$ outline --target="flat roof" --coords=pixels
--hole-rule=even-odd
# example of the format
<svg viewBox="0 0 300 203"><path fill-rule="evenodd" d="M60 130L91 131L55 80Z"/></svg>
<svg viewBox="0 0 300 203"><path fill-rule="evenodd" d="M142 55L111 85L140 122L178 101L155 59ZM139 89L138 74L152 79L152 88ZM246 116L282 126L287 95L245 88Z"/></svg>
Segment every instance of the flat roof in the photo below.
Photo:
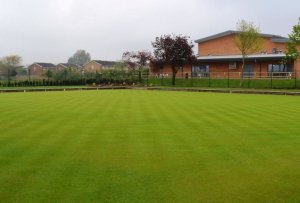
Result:
<svg viewBox="0 0 300 203"><path fill-rule="evenodd" d="M214 56L210 55L208 56L198 56L197 59L199 61L239 61L243 59L242 55L228 55ZM262 60L267 59L272 60L277 59L279 60L285 58L286 55L284 54L251 54L253 55L249 55L246 57L246 61L248 59L253 59Z"/></svg>

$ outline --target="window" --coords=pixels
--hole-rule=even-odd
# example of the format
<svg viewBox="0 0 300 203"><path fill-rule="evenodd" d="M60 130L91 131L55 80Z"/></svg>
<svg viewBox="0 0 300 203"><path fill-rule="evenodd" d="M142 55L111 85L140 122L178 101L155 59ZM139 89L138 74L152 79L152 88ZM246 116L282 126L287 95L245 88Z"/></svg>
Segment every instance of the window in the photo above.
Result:
<svg viewBox="0 0 300 203"><path fill-rule="evenodd" d="M192 76L195 77L208 77L209 70L209 66L207 65L204 65L200 66L192 66Z"/></svg>
<svg viewBox="0 0 300 203"><path fill-rule="evenodd" d="M282 64L268 64L268 70L267 68L268 74L268 76L286 76L287 73L291 72L291 67L288 63L288 65Z"/></svg>

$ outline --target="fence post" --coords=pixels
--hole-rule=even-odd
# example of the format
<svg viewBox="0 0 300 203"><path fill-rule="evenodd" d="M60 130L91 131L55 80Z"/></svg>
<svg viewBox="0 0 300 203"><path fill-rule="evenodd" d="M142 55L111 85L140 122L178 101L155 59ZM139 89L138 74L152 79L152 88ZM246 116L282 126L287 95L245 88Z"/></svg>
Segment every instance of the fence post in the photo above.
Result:
<svg viewBox="0 0 300 203"><path fill-rule="evenodd" d="M147 87L149 87L149 74L147 74Z"/></svg>
<svg viewBox="0 0 300 203"><path fill-rule="evenodd" d="M211 87L211 77L210 79L211 76L209 71L208 76L209 76L209 80L208 83L209 81L208 87Z"/></svg>
<svg viewBox="0 0 300 203"><path fill-rule="evenodd" d="M273 71L271 71L271 90L273 87Z"/></svg>
<svg viewBox="0 0 300 203"><path fill-rule="evenodd" d="M248 73L248 88L250 88L250 70Z"/></svg>
<svg viewBox="0 0 300 203"><path fill-rule="evenodd" d="M227 77L227 86L229 89L229 70L228 68Z"/></svg>

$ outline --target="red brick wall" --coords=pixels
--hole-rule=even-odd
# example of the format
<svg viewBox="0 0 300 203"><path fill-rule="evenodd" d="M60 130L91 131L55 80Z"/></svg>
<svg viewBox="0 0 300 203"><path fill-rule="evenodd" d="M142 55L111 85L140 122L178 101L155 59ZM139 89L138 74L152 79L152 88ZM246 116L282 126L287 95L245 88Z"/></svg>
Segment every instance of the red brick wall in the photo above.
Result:
<svg viewBox="0 0 300 203"><path fill-rule="evenodd" d="M215 55L237 55L241 53L234 43L234 39L235 35L228 35L230 36L226 36L219 38L215 39L204 42L198 44L198 53L200 56ZM273 48L275 48L279 50L285 51L285 43L275 43L269 38L265 38L263 39L262 50L260 51L267 51L267 53L272 53Z"/></svg>
<svg viewBox="0 0 300 203"><path fill-rule="evenodd" d="M92 72L101 71L102 69L102 65L99 64L94 61L92 61L83 66L85 72Z"/></svg>
<svg viewBox="0 0 300 203"><path fill-rule="evenodd" d="M150 65L149 72L150 70L150 75L154 76L158 76L163 75L166 77L172 77L172 69L170 65L165 65L162 67L155 67L154 65ZM176 77L185 77L186 72L190 78L191 72L191 66L189 65L184 65L182 70L179 69L176 75Z"/></svg>
<svg viewBox="0 0 300 203"><path fill-rule="evenodd" d="M42 75L44 72L42 67L36 64L31 64L33 65L28 66L28 70L30 73L30 75Z"/></svg>

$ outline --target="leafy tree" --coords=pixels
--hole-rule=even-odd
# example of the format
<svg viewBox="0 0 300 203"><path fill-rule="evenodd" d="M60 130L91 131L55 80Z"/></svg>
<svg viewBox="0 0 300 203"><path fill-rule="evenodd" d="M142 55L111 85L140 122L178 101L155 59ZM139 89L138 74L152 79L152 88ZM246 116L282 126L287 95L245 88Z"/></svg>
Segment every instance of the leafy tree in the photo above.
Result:
<svg viewBox="0 0 300 203"><path fill-rule="evenodd" d="M152 59L152 55L150 52L146 51L140 51L136 52L127 52L123 53L123 59L128 65L131 69L135 71L137 69L139 77L139 81L141 84L142 80L142 70L149 64Z"/></svg>
<svg viewBox="0 0 300 203"><path fill-rule="evenodd" d="M71 68L66 68L55 72L52 77L56 80L77 80L82 79L82 77L81 72L75 70Z"/></svg>
<svg viewBox="0 0 300 203"><path fill-rule="evenodd" d="M22 58L20 56L16 55L10 55L12 56L7 56L1 59L0 64L0 69L2 73L2 74L6 76L8 82L10 82L10 78L16 76L17 74L16 68L17 70L17 68L20 64L22 60Z"/></svg>
<svg viewBox="0 0 300 203"><path fill-rule="evenodd" d="M48 82L49 80L53 75L53 72L49 69L43 74L46 78L47 76Z"/></svg>
<svg viewBox="0 0 300 203"><path fill-rule="evenodd" d="M125 70L129 67L128 66L127 62L121 61L117 62L114 64L114 65L113 69L120 70Z"/></svg>
<svg viewBox="0 0 300 203"><path fill-rule="evenodd" d="M241 87L243 83L243 74L244 70L245 62L247 55L255 53L261 50L262 40L262 39L259 33L259 28L255 26L252 22L246 22L245 20L241 20L241 21L237 23L237 29L238 33L234 39L234 42L237 47L240 51L242 56L242 71L240 83Z"/></svg>
<svg viewBox="0 0 300 203"><path fill-rule="evenodd" d="M18 67L17 70L17 75L24 76L26 76L28 74L28 70L26 68L22 67Z"/></svg>
<svg viewBox="0 0 300 203"><path fill-rule="evenodd" d="M155 66L156 67L163 65L170 65L172 70L172 85L175 85L175 81L176 75L178 71L182 66L186 64L190 64L195 61L196 57L194 56L193 49L194 45L190 40L189 42L189 37L185 36L177 35L163 35L165 36L157 37L156 39L152 44L152 45L154 49L154 60L152 60L152 62Z"/></svg>
<svg viewBox="0 0 300 203"><path fill-rule="evenodd" d="M84 50L77 50L73 55L73 56L68 59L68 63L70 64L81 65L81 66L85 64L90 61L91 61L91 57L89 53Z"/></svg>
<svg viewBox="0 0 300 203"><path fill-rule="evenodd" d="M289 41L286 46L287 51L286 52L286 59L289 60L295 60L300 57L299 50L298 51L297 46L300 46L300 16L299 19L298 24L297 24L293 26L291 34L289 34Z"/></svg>

